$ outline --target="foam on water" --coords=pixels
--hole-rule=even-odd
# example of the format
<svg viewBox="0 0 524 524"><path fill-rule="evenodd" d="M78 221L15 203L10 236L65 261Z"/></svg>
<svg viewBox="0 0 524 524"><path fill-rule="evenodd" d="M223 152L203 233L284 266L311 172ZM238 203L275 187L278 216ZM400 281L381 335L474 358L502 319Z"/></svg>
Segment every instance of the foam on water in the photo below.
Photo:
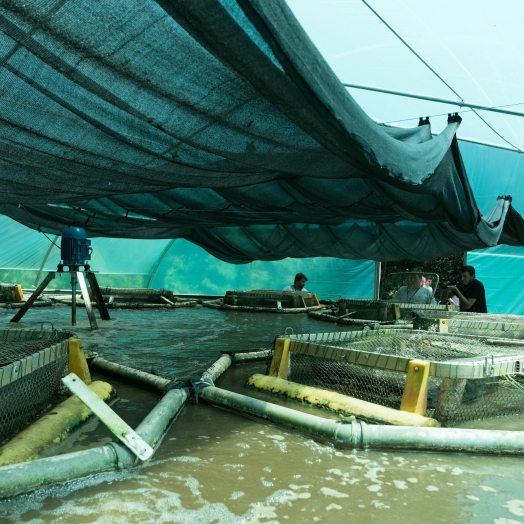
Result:
<svg viewBox="0 0 524 524"><path fill-rule="evenodd" d="M516 499L515 499L507 501L504 505L513 515L520 516L524 516L524 500Z"/></svg>
<svg viewBox="0 0 524 524"><path fill-rule="evenodd" d="M499 524L524 523L524 477L521 460L516 458L393 452L388 454L371 450L341 450L269 424L265 426L207 405L188 402L150 463L131 472L104 474L1 503L0 516L8 522L68 523L89 522L133 523L173 522L208 523L328 522L332 521L383 522L386 511L388 523L397 524L416 521L420 516L420 501L424 507L424 522L495 522ZM94 336L101 350L107 350L107 358L117 360L127 350L129 362L143 360L167 374L184 372L197 362L212 363L219 349L239 349L258 346L257 339L245 336L263 316L250 316L240 327L233 316L209 310L207 327L212 333L202 332L202 320L192 327L189 313L149 316L148 322L137 323L145 326L144 341L153 336L151 319L165 318L171 325L159 335L165 345L156 347L129 345L140 326L124 336L119 330L125 324L120 319L111 330L119 339L116 345L109 344L102 327ZM270 314L264 334L273 337L278 328ZM126 405L140 404L141 392L134 395L125 393ZM243 330L242 347L231 345L239 328ZM251 373L263 371L265 362L251 366ZM219 387L232 388L226 375ZM116 312L120 318L135 318L133 314ZM189 325L187 330L172 325L176 323ZM230 374L240 373L242 366L236 366ZM199 350L195 359L195 342L198 338ZM162 324L155 327L162 332Z"/></svg>

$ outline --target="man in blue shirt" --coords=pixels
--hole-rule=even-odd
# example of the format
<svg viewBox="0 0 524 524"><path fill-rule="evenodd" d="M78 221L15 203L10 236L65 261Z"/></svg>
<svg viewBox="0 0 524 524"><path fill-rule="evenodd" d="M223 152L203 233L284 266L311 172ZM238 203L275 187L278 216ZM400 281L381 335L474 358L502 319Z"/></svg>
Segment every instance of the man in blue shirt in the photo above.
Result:
<svg viewBox="0 0 524 524"><path fill-rule="evenodd" d="M408 285L400 287L392 299L394 301L406 303L431 304L435 302L434 300L432 291L423 285L421 273L415 272L410 275L410 281Z"/></svg>

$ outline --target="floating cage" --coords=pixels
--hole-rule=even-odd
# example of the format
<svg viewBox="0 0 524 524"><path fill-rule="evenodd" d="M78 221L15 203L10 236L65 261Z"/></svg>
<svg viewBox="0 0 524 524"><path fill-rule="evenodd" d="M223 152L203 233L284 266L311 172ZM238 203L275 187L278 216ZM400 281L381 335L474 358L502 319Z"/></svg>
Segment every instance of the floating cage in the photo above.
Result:
<svg viewBox="0 0 524 524"><path fill-rule="evenodd" d="M504 315L457 312L420 311L414 316L413 323L414 329L426 330L428 331L466 334L487 337L492 337L508 339L524 339L524 317L515 315Z"/></svg>
<svg viewBox="0 0 524 524"><path fill-rule="evenodd" d="M355 318L367 320L372 320L380 322L407 320L411 321L413 317L412 312L439 311L445 311L449 307L445 305L431 304L402 303L380 300L367 300L347 299L341 298L338 302L337 316L347 315L351 314L350 319Z"/></svg>
<svg viewBox="0 0 524 524"><path fill-rule="evenodd" d="M180 300L174 296L173 291L162 289L136 288L126 288L100 287L101 294L107 307L112 308L137 309L156 308L164 308L168 309L172 308L191 307L198 305L198 300ZM89 297L93 300L92 292Z"/></svg>
<svg viewBox="0 0 524 524"><path fill-rule="evenodd" d="M407 272L390 274L383 282L380 300L341 298L329 307L307 313L315 319L347 324L412 324L412 312L439 311L449 310L454 306L437 304L434 297L439 281L439 276L434 273L422 273L418 271ZM432 284L428 289L423 286L425 277ZM413 291L399 294L400 290L405 290L412 287Z"/></svg>
<svg viewBox="0 0 524 524"><path fill-rule="evenodd" d="M340 298L332 308L324 308L308 312L310 316L317 319L346 324L393 324L397 323L402 325L411 324L414 312L418 314L424 315L428 312L437 314L444 313L452 308L451 306L436 304L425 304L403 303L381 300L351 299Z"/></svg>
<svg viewBox="0 0 524 524"><path fill-rule="evenodd" d="M38 416L51 403L53 398L61 389L60 379L67 374L68 356L68 339L73 336L71 333L59 330L0 329L0 443L10 438L23 426Z"/></svg>
<svg viewBox="0 0 524 524"><path fill-rule="evenodd" d="M232 291L227 291L223 299L204 302L203 305L210 307L214 307L224 309L255 311L286 312L304 312L311 308L317 308L321 307L315 294L307 292L300 292L269 290L259 290L239 291L236 290Z"/></svg>
<svg viewBox="0 0 524 524"><path fill-rule="evenodd" d="M464 421L521 413L524 409L524 377L520 374L524 361L524 346L516 347L499 339L494 342L484 338L396 329L392 330L381 329L354 332L293 335L289 336L288 380L305 385L318 387L396 409L400 409L410 363L413 359L430 362L426 415L435 418L444 426L451 426Z"/></svg>
<svg viewBox="0 0 524 524"><path fill-rule="evenodd" d="M17 303L22 302L24 297L22 289L20 285L5 283L0 283L0 305L4 306L9 305L13 303Z"/></svg>

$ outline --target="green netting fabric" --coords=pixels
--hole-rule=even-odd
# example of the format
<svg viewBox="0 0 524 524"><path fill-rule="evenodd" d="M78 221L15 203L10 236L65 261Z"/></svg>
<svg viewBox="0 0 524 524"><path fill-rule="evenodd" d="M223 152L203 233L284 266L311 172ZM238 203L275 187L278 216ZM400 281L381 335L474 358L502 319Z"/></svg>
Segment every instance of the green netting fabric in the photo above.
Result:
<svg viewBox="0 0 524 524"><path fill-rule="evenodd" d="M355 103L310 41L283 0L268 2L260 0L97 0L35 0L23 3L5 0L0 8L0 122L0 212L30 226L57 233L70 223L84 227L90 236L145 238L186 238L226 261L274 260L286 257L330 256L381 260L428 258L497 244L503 231L503 242L518 245L524 236L520 217L503 198L496 203L490 216L482 217L475 202L454 136L459 122L451 121L445 131L433 139L428 124L409 130L377 125ZM509 208L512 227L503 226Z"/></svg>

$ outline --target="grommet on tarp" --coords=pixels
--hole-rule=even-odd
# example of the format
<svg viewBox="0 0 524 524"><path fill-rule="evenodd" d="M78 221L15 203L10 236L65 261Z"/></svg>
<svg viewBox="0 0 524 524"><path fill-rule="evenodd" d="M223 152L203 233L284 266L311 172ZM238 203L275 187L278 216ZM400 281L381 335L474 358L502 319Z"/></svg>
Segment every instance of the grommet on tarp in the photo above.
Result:
<svg viewBox="0 0 524 524"><path fill-rule="evenodd" d="M448 116L448 123L459 123L463 120L462 119L457 112L453 113L449 113Z"/></svg>
<svg viewBox="0 0 524 524"><path fill-rule="evenodd" d="M425 125L430 125L429 117L424 118L420 116L418 125L419 127Z"/></svg>

